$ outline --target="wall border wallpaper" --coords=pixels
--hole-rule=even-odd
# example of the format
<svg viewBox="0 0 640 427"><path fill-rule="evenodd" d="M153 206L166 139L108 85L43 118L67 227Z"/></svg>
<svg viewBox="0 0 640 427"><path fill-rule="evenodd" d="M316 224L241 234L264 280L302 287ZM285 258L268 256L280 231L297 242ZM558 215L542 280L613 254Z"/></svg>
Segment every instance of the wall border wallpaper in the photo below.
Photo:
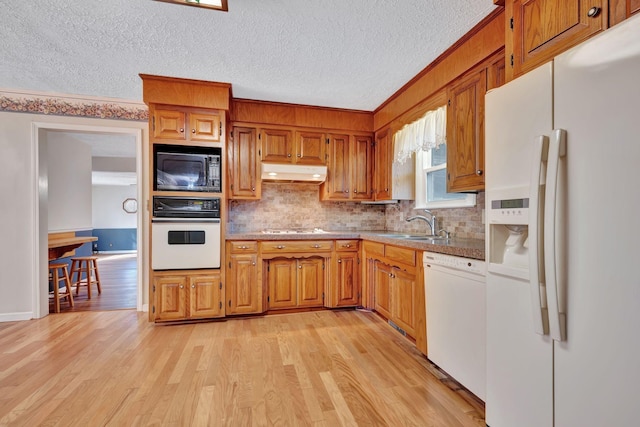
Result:
<svg viewBox="0 0 640 427"><path fill-rule="evenodd" d="M76 97L67 95L30 92L19 92L0 90L0 111L50 115L79 117L136 121L148 121L149 115L147 107L142 103L113 99L105 99L89 97Z"/></svg>

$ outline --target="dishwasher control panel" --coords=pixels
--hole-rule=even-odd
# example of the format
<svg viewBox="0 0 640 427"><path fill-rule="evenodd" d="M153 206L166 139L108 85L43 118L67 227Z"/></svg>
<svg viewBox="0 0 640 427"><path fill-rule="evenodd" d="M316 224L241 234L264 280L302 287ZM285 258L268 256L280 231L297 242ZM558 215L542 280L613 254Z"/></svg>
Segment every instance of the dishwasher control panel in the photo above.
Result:
<svg viewBox="0 0 640 427"><path fill-rule="evenodd" d="M423 262L425 266L430 265L436 265L450 268L484 276L486 272L485 267L485 262L481 260L472 259L437 253L425 252L423 255Z"/></svg>

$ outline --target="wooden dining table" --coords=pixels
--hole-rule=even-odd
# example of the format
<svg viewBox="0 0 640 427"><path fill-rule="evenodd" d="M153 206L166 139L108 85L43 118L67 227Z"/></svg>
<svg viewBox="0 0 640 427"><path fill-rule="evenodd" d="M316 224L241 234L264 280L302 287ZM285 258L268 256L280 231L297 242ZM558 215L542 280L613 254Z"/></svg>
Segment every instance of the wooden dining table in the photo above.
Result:
<svg viewBox="0 0 640 427"><path fill-rule="evenodd" d="M91 236L75 236L74 233L49 233L48 248L49 250L48 255L49 261L69 255L73 255L73 251L86 243L97 241L99 237Z"/></svg>

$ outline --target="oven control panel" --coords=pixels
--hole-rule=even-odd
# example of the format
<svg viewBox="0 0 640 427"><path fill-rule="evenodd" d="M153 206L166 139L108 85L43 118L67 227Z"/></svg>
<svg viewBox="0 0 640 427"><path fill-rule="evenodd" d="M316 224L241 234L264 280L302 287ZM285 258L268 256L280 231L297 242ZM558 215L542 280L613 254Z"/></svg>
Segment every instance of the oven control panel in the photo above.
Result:
<svg viewBox="0 0 640 427"><path fill-rule="evenodd" d="M220 198L184 197L173 197L155 196L153 199L153 217L197 218L220 218Z"/></svg>

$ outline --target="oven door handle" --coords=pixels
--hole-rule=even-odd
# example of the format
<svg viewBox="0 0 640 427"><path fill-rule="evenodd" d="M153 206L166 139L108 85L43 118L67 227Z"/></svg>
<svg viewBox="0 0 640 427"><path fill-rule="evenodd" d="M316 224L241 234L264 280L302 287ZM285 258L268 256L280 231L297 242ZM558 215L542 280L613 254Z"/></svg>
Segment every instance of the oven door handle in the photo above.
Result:
<svg viewBox="0 0 640 427"><path fill-rule="evenodd" d="M153 218L151 223L178 223L182 224L189 223L219 223L222 221L218 218Z"/></svg>

